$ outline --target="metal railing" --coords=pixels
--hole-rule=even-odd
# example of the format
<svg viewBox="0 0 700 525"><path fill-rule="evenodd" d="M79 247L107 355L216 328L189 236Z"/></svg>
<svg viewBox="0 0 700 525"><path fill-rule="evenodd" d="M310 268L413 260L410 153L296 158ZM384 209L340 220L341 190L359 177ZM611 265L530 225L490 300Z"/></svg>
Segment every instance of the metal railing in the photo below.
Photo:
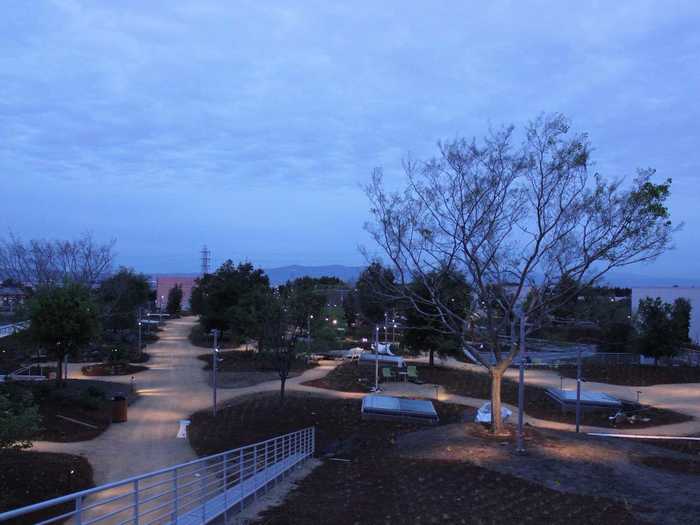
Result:
<svg viewBox="0 0 700 525"><path fill-rule="evenodd" d="M103 524L172 525L205 524L218 517L242 508L248 500L257 498L259 492L314 453L315 429L311 427L254 444L199 459L164 469L49 500L0 514L0 522L14 518L30 520L39 525L63 522L67 520L80 525Z"/></svg>
<svg viewBox="0 0 700 525"><path fill-rule="evenodd" d="M20 331L24 330L28 328L30 323L29 321L26 321L17 323L4 325L0 326L0 338L12 335Z"/></svg>

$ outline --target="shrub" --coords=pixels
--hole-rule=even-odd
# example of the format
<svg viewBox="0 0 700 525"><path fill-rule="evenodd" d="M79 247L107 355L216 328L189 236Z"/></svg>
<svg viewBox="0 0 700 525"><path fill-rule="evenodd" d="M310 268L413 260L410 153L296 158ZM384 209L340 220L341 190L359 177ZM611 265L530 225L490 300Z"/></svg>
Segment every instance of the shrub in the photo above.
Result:
<svg viewBox="0 0 700 525"><path fill-rule="evenodd" d="M38 408L34 403L31 393L22 389L12 390L5 388L0 391L0 449L5 448L19 450L32 447L31 439L40 429L40 423L41 419L38 412Z"/></svg>

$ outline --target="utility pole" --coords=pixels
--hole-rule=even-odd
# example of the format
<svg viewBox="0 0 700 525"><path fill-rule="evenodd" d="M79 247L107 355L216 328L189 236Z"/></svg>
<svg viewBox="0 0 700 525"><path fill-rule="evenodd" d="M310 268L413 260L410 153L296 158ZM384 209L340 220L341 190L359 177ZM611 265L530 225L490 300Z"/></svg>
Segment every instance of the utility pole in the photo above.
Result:
<svg viewBox="0 0 700 525"><path fill-rule="evenodd" d="M520 357L519 372L518 401L518 421L517 444L516 451L521 454L525 454L524 441L524 431L523 427L524 413L524 404L525 386L524 381L526 349L525 344L525 333L526 317L523 313L520 318L520 332L519 353Z"/></svg>
<svg viewBox="0 0 700 525"><path fill-rule="evenodd" d="M311 330L310 325L311 321L314 317L312 313L307 319L307 336L308 348L308 352L311 353Z"/></svg>
<svg viewBox="0 0 700 525"><path fill-rule="evenodd" d="M576 404L576 433L580 433L580 426L581 408L580 404L581 388L581 380L582 382L581 373L582 363L581 348L579 344L577 356L577 381Z"/></svg>
<svg viewBox="0 0 700 525"><path fill-rule="evenodd" d="M217 414L217 376L218 354L219 353L218 342L219 330L215 329L212 332L214 339L212 353L212 374L213 396L213 416L215 417Z"/></svg>

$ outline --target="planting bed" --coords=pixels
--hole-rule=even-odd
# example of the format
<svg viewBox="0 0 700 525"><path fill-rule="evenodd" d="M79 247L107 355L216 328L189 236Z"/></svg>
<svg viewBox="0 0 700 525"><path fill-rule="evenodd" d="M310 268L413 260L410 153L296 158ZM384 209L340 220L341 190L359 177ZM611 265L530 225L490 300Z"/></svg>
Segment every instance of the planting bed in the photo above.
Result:
<svg viewBox="0 0 700 525"><path fill-rule="evenodd" d="M316 450L321 453L347 448L349 444L390 441L399 433L422 428L420 424L368 421L362 421L360 412L361 399L334 399L294 393L287 396L285 403L281 406L278 394L266 394L240 400L220 411L215 419L208 410L191 415L191 423L188 429L188 436L191 445L199 455L209 455L311 426L316 426ZM463 406L434 402L441 424L460 421L473 417L474 410Z"/></svg>
<svg viewBox="0 0 700 525"><path fill-rule="evenodd" d="M5 388L14 388L29 389L32 393L34 401L38 406L41 419L41 429L35 439L58 442L69 442L89 440L99 436L111 423L111 398L117 394L127 395L131 402L135 396L127 391L126 385L92 380L66 380L66 387L58 387L54 382L18 383L7 384ZM82 425L64 418L71 418L91 426Z"/></svg>
<svg viewBox="0 0 700 525"><path fill-rule="evenodd" d="M91 377L100 376L113 376L132 375L145 370L148 370L148 367L124 362L111 363L107 362L84 366L81 369L83 375Z"/></svg>
<svg viewBox="0 0 700 525"><path fill-rule="evenodd" d="M482 399L490 399L490 382L487 374L438 366L430 367L422 363L416 363L419 377L427 384L437 384L443 386L449 393ZM681 422L691 420L689 416L671 411L643 405L635 421L631 422L626 419L617 423L607 418L617 410L607 411L585 412L582 415L582 424L600 427L621 428L641 428ZM368 391L357 385L373 384L374 371L367 368L359 367L352 362L341 365L323 379L305 383L309 385L341 391ZM575 424L575 413L563 411L546 393L544 388L526 385L525 398L525 410L528 415L541 419ZM517 405L517 383L505 378L502 384L502 398L505 403ZM642 421L648 417L649 421Z"/></svg>
<svg viewBox="0 0 700 525"><path fill-rule="evenodd" d="M660 384L700 383L700 367L678 366L667 367L663 366L629 365L617 365L603 366L591 363L585 363L582 367L582 376L586 381L629 386L650 386ZM557 369L564 377L576 378L577 370L575 366L564 366Z"/></svg>
<svg viewBox="0 0 700 525"><path fill-rule="evenodd" d="M68 454L46 453L23 451L1 451L0 456L0 512L2 512L88 488L93 487L93 473L90 465L85 458ZM47 511L40 511L19 519L12 520L6 523L21 524L33 524L54 515L72 510L71 503Z"/></svg>
<svg viewBox="0 0 700 525"><path fill-rule="evenodd" d="M221 372L273 372L277 370L274 353L270 352L261 352L232 350L218 353L220 360L217 366L217 370ZM291 368L291 372L301 372L307 369L317 366L315 363L307 363L303 358L298 358L293 361ZM212 352L199 355L198 359L202 360L205 364L204 370L211 370Z"/></svg>

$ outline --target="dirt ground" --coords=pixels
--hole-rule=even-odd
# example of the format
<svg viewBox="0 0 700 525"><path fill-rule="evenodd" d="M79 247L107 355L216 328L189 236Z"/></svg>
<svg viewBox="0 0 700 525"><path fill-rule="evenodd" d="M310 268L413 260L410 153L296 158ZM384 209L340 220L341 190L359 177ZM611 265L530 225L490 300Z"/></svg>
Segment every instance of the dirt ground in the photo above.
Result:
<svg viewBox="0 0 700 525"><path fill-rule="evenodd" d="M73 492L93 487L92 470L87 460L79 456L65 454L45 453L26 451L0 451L0 512L27 505ZM6 524L33 524L52 515L69 510L67 505L60 509L54 508L50 513L40 512L29 515L24 518L7 521Z"/></svg>
<svg viewBox="0 0 700 525"><path fill-rule="evenodd" d="M461 370L438 366L430 367L423 363L415 363L418 368L418 375L425 383L441 385L450 393L481 399L490 399L490 385L488 376L471 370ZM615 413L617 409L582 413L582 424L599 427L618 428L641 428L689 421L692 417L672 411L641 405L638 410L634 410L635 420L624 419L617 422L610 420L609 416ZM374 381L374 371L369 367L359 366L355 363L343 363L325 377L314 381L306 382L307 385L334 390L354 392L367 392ZM546 393L544 388L526 384L525 399L525 411L528 415L545 420L575 424L575 413L571 411L564 412ZM517 406L518 383L504 378L502 388L502 401Z"/></svg>
<svg viewBox="0 0 700 525"><path fill-rule="evenodd" d="M84 376L98 376L132 375L149 369L148 367L129 363L98 363L96 364L84 366L81 370Z"/></svg>
<svg viewBox="0 0 700 525"><path fill-rule="evenodd" d="M584 364L582 371L582 377L588 381L619 385L634 386L650 386L662 384L700 383L700 367L678 366L611 365L605 366L593 364ZM577 370L575 366L564 366L557 369L565 378L576 378Z"/></svg>
<svg viewBox="0 0 700 525"><path fill-rule="evenodd" d="M131 403L137 398L123 384L93 380L66 380L66 387L58 387L52 382L18 383L7 384L6 387L28 389L32 392L34 402L38 405L41 418L41 429L36 439L45 441L62 442L78 442L93 439L105 431L111 423L111 398L116 394L125 394ZM73 419L88 424L82 425L64 418Z"/></svg>
<svg viewBox="0 0 700 525"><path fill-rule="evenodd" d="M637 519L657 523L679 524L693 522L700 513L700 502L697 497L700 489L700 477L689 472L699 464L692 456L630 440L598 438L555 431L529 428L526 443L527 455L516 454L514 439L491 439L478 424L446 426L440 429L430 429L398 437L396 452L398 456L426 460L465 462L541 484L550 489L594 497L607 497L627 504ZM685 473L678 470L679 466L685 467ZM678 467L675 471L669 465Z"/></svg>

